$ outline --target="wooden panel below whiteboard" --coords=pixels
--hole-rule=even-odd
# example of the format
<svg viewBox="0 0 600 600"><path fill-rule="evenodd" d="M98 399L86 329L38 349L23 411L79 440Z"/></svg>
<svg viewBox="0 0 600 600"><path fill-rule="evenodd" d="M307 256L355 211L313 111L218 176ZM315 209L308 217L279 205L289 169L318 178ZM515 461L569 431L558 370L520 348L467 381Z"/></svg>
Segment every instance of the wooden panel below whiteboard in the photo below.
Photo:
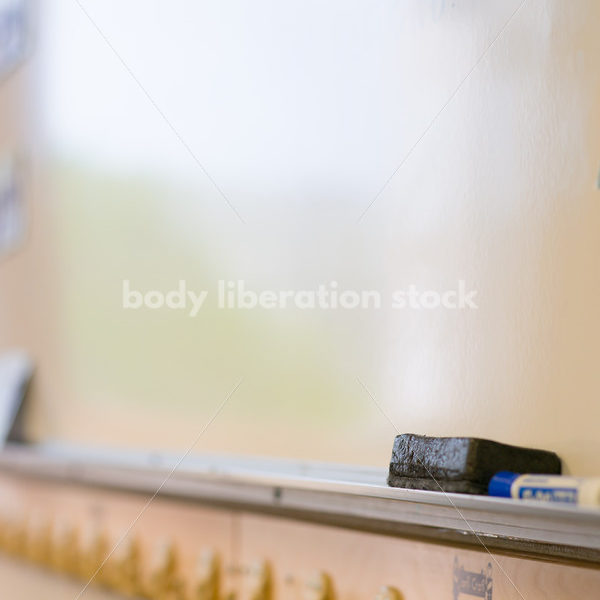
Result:
<svg viewBox="0 0 600 600"><path fill-rule="evenodd" d="M531 559L457 547L306 522L176 499L157 497L145 508L150 496L4 474L0 474L0 524L7 529L7 518L31 533L32 518L41 516L55 527L68 526L80 541L90 526L108 536L111 548L123 536L139 540L141 550L139 564L145 582L151 581L154 571L153 556L165 541L172 543L179 557L177 574L186 592L176 600L197 600L198 558L206 549L218 556L222 583L217 600L377 600L421 600L426 599L471 600L478 597L487 600L565 600L600 597L600 569ZM20 551L23 569L10 567L12 559L0 559L0 577L6 571L6 581L17 581L28 572L35 579L44 570L26 563L32 554ZM75 555L85 546L74 542ZM46 562L56 571L55 559ZM119 585L104 584L116 591ZM51 586L46 598L53 599Z"/></svg>
<svg viewBox="0 0 600 600"><path fill-rule="evenodd" d="M398 589L405 600L449 599L522 600L571 600L575 598L600 598L600 570L486 553L485 549L474 551L409 540L254 515L245 515L242 520L241 532L243 564L250 565L266 560L272 567L274 597L278 600L306 600L307 587L319 572L326 573L332 580L336 600L374 600L383 585ZM251 599L253 581L249 574L243 587L243 600ZM467 590L484 595L468 594Z"/></svg>

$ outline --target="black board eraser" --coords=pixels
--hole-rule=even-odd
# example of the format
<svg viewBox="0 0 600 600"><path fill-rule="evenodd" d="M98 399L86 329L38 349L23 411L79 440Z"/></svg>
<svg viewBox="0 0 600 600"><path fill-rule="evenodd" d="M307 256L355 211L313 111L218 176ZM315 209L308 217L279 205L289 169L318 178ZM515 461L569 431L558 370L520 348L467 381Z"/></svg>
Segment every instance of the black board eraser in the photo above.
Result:
<svg viewBox="0 0 600 600"><path fill-rule="evenodd" d="M395 437L387 484L392 487L475 494L486 494L489 481L493 475L500 471L510 471L521 473L561 474L561 459L553 452L514 446L485 439L464 437L433 437L411 434L402 434Z"/></svg>

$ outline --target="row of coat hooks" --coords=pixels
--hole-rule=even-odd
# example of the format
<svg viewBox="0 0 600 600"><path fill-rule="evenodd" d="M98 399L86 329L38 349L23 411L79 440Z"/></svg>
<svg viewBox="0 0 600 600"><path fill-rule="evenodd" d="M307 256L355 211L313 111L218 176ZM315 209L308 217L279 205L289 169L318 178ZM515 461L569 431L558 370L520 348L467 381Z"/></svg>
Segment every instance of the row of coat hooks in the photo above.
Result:
<svg viewBox="0 0 600 600"><path fill-rule="evenodd" d="M67 522L42 518L38 515L21 518L0 518L0 551L10 556L31 562L46 569L82 581L82 587L88 583L114 591L126 597L150 600L237 600L241 596L241 600L274 600L273 570L270 561L258 561L251 565L244 567L234 565L224 566L218 553L213 548L200 551L193 576L186 576L181 569L181 556L176 543L166 540L157 541L148 559L138 536L126 536L117 546L103 530L92 529L82 532ZM336 600L332 578L324 570L314 574L306 580L302 600ZM244 594L226 590L224 584L224 573L243 576L247 581ZM394 587L383 586L374 600L402 600L402 594Z"/></svg>

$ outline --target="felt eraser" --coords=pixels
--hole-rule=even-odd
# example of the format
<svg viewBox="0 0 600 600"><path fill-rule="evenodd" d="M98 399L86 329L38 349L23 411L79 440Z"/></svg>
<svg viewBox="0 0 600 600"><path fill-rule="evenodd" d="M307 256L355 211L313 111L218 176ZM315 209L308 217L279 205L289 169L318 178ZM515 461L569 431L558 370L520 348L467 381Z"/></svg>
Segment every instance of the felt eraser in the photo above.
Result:
<svg viewBox="0 0 600 600"><path fill-rule="evenodd" d="M511 471L519 473L561 474L561 459L553 452L509 445L485 439L464 437L433 437L411 434L401 434L395 438L389 470L388 486L438 491L477 494L486 494L489 481L494 474L500 471Z"/></svg>

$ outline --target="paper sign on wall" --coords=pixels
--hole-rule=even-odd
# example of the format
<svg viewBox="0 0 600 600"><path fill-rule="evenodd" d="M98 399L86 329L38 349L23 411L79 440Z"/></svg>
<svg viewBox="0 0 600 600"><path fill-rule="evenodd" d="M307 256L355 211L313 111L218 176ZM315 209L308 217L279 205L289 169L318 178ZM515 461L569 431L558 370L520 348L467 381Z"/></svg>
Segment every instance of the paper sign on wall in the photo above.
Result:
<svg viewBox="0 0 600 600"><path fill-rule="evenodd" d="M12 250L23 241L25 232L25 209L22 191L22 182L17 169L16 162L12 159L0 160L0 255Z"/></svg>
<svg viewBox="0 0 600 600"><path fill-rule="evenodd" d="M0 0L0 80L9 74L24 58L27 50L28 26L28 2L25 0Z"/></svg>
<svg viewBox="0 0 600 600"><path fill-rule="evenodd" d="M16 423L33 371L33 365L31 359L22 351L13 351L0 355L0 449L7 440L21 435L20 431L15 432Z"/></svg>

